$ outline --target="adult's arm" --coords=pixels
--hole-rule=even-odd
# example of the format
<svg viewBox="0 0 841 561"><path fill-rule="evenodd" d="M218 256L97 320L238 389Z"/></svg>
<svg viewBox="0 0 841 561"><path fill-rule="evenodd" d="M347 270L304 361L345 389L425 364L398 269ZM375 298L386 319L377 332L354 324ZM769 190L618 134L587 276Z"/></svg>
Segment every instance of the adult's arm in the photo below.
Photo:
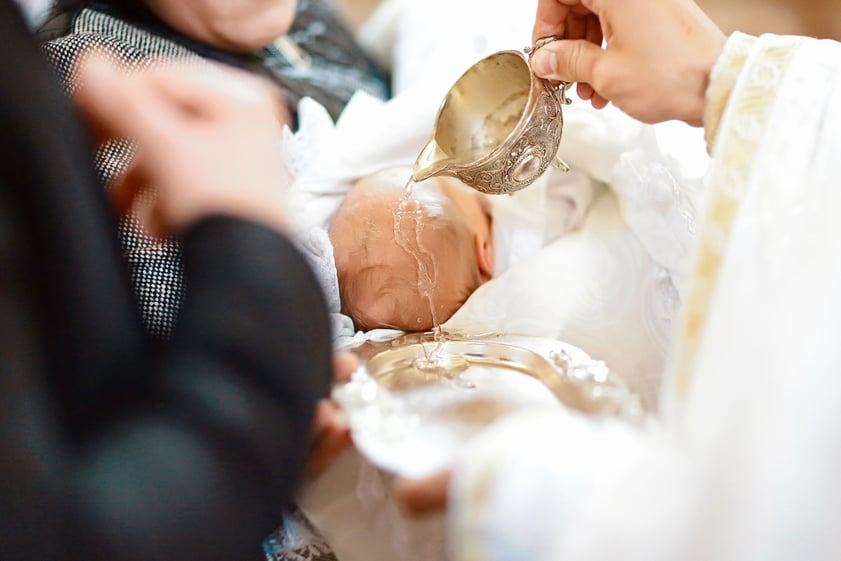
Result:
<svg viewBox="0 0 841 561"><path fill-rule="evenodd" d="M276 525L293 492L308 447L316 401L326 395L332 371L329 325L320 287L303 258L281 234L286 225L282 181L286 173L279 152L280 123L272 118L275 99L266 85L253 78L205 68L124 77L102 60L82 66L87 83L76 100L90 121L111 134L136 139L141 153L135 168L156 187L156 198L145 225L160 233L181 232L184 240L185 279L189 287L184 309L160 363L151 403L138 405L122 423L113 423L111 432L89 443L96 449L95 460L81 471L81 486L95 502L85 503L93 551L112 551L129 559L171 559L200 556L222 559L242 556L244 546L255 545ZM111 194L130 207L141 183L126 177ZM125 456L139 469L117 470L112 484L102 485Z"/></svg>
<svg viewBox="0 0 841 561"><path fill-rule="evenodd" d="M185 266L191 289L171 344L157 371L148 374L155 382L141 402L115 416L99 434L84 444L75 470L85 558L153 560L258 558L260 541L280 522L282 511L288 505L307 453L315 404L325 394L331 371L330 340L326 312L317 284L304 261L291 244L268 228L219 216L201 222L185 234Z"/></svg>
<svg viewBox="0 0 841 561"><path fill-rule="evenodd" d="M153 168L164 175L163 188L192 185L200 190L159 191L158 223L180 227L185 238L188 276L195 289L173 343L158 354L145 344L115 239L116 229L89 163L89 144L12 3L0 0L0 31L9 48L0 53L0 108L12 117L0 131L0 211L1 313L0 452L0 541L4 559L176 560L260 558L260 540L274 527L291 496L306 452L315 402L325 394L332 372L327 316L317 284L304 261L281 235L274 181L275 143L254 159L257 150L232 151L225 159L207 150L231 132L222 125L234 123L274 138L274 128L255 128L263 111L252 112L211 94L210 113L185 110L185 121L145 118L119 94L145 96L152 93L113 75L100 92L135 126L147 125L145 140L169 132L172 144L159 143ZM184 108L184 99L168 104L159 88L146 109ZM267 140L235 135L241 147ZM186 138L187 123L209 125ZM223 176L217 162L241 167ZM204 181L182 181L203 169ZM264 98L244 96L246 106ZM191 158L205 158L203 167Z"/></svg>

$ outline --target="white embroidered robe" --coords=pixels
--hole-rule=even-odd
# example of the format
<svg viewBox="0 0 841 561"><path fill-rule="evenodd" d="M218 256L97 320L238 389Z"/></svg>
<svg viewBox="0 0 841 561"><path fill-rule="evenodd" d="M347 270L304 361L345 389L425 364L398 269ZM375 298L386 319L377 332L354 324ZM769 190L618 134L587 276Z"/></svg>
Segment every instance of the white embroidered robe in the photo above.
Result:
<svg viewBox="0 0 841 561"><path fill-rule="evenodd" d="M712 75L704 121L713 159L694 272L664 399L664 415L655 428L638 429L613 421L596 422L560 410L521 412L498 422L461 454L450 489L449 538L452 561L598 560L649 561L835 560L841 558L841 141L841 43L770 35L757 38L736 34L729 39Z"/></svg>

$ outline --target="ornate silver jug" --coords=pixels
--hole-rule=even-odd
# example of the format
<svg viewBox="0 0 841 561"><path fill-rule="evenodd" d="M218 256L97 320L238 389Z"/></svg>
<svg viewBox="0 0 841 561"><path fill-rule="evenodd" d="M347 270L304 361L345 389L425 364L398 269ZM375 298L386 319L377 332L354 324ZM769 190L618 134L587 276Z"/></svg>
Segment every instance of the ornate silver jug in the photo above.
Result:
<svg viewBox="0 0 841 561"><path fill-rule="evenodd" d="M436 175L451 175L481 192L491 194L511 193L524 188L540 177L552 162L565 171L569 168L556 158L563 127L562 105L571 103L565 94L566 82L556 86L534 75L529 64L530 54L555 38L546 38L537 42L524 53L512 50L497 52L479 61L467 70L448 91L439 109L431 138L419 155L413 167L413 180L420 181Z"/></svg>

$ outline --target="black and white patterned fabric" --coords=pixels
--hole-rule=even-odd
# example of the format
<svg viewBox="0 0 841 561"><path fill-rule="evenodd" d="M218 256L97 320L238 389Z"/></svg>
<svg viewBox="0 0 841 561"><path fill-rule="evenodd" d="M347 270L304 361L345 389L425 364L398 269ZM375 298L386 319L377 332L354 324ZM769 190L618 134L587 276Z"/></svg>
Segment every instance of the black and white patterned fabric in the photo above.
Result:
<svg viewBox="0 0 841 561"><path fill-rule="evenodd" d="M263 550L267 561L337 561L335 554L316 528L308 521L306 517L299 509L296 508L289 513L285 515L282 526L266 538L263 543Z"/></svg>
<svg viewBox="0 0 841 561"><path fill-rule="evenodd" d="M295 21L286 37L305 54L305 64L294 64L274 45L251 54L232 54L182 37L147 12L129 13L107 2L93 3L71 12L57 12L42 28L43 47L70 94L80 85L74 70L79 55L92 48L108 51L128 69L138 69L175 60L213 60L259 73L272 79L286 96L294 120L298 101L306 95L320 101L335 119L354 93L360 89L380 98L388 97L388 78L363 52L323 0L299 0ZM177 240L157 241L146 236L136 218L126 217L120 225L120 237L144 322L153 338L161 341L169 337L185 294L181 258L181 248ZM104 182L125 170L131 159L131 146L121 141L104 147L97 156L98 169Z"/></svg>

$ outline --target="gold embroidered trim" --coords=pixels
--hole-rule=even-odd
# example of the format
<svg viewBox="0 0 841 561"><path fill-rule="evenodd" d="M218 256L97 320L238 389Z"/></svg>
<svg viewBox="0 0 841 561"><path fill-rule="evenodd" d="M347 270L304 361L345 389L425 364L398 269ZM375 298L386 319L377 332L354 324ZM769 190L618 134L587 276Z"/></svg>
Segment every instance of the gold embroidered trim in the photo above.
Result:
<svg viewBox="0 0 841 561"><path fill-rule="evenodd" d="M710 75L710 82L706 92L706 102L703 117L706 144L708 152L712 153L715 140L721 119L737 79L748 57L758 38L735 31L728 39L721 54Z"/></svg>
<svg viewBox="0 0 841 561"><path fill-rule="evenodd" d="M690 385L698 349L704 332L709 306L713 296L734 221L751 176L759 147L769 125L776 94L784 79L785 71L802 39L793 37L762 36L754 45L732 87L718 140L715 146L708 184L708 203L697 248L692 278L681 319L679 337L668 390L676 411L681 407Z"/></svg>

